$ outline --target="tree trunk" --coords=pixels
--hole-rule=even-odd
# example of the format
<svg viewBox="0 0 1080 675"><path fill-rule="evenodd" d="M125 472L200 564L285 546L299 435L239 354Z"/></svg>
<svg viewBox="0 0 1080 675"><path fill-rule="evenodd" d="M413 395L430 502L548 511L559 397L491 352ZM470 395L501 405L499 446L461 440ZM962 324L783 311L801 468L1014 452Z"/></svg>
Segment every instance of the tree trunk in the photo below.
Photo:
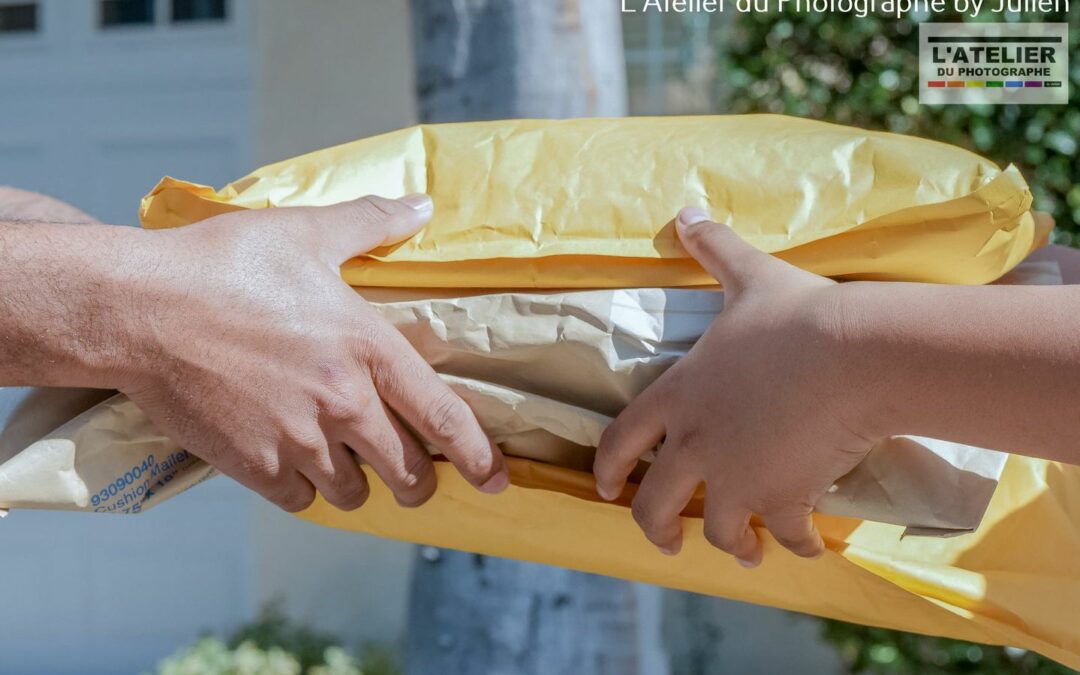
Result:
<svg viewBox="0 0 1080 675"><path fill-rule="evenodd" d="M619 3L609 0L412 0L420 118L424 123L515 118L550 118L596 116L621 116L626 114L626 89Z"/></svg>
<svg viewBox="0 0 1080 675"><path fill-rule="evenodd" d="M620 675L638 672L636 601L633 586L627 582L553 567L445 550L423 549L413 581L405 670L411 674L545 674Z"/></svg>
<svg viewBox="0 0 1080 675"><path fill-rule="evenodd" d="M411 675L573 673L577 675L620 675L638 672L637 615L634 587L627 582L540 565L427 548L421 550L413 581L405 670ZM626 113L626 91L619 4L613 0L411 0L417 61L417 86L421 121L439 122L534 117L620 116Z"/></svg>
<svg viewBox="0 0 1080 675"><path fill-rule="evenodd" d="M687 592L665 589L662 595L661 619L663 648L668 659L669 671L681 675L720 675L726 672L733 672L723 656L722 646L724 635L721 618L724 609L714 598Z"/></svg>

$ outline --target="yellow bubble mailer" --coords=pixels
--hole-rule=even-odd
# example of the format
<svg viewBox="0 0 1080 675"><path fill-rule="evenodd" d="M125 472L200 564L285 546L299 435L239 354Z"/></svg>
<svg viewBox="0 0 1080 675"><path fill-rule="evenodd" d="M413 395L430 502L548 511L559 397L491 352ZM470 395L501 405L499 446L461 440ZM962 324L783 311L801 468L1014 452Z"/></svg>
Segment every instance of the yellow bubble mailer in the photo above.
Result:
<svg viewBox="0 0 1080 675"><path fill-rule="evenodd" d="M1031 195L1021 176L965 151L939 143L776 116L492 122L410 128L267 166L219 190L166 177L143 201L140 217L147 228L176 227L236 209L328 204L372 194L394 197L427 191L437 203L435 217L425 230L404 243L352 260L342 273L351 285L430 289L658 288L715 285L679 245L669 221L685 205L703 206L754 245L814 272L847 279L884 279L981 284L1000 278L1046 238L1030 214ZM618 504L599 501L588 471L518 456L508 458L513 485L498 497L479 493L466 484L447 462L438 461L439 491L420 509L402 510L377 480L365 507L347 514L319 500L300 517L322 525L444 547L535 561L873 625L1032 649L1077 668L1080 660L1080 468L1010 456L977 531L950 537L903 536L903 526L821 514L814 516L829 548L822 560L806 561L787 553L755 522L765 543L764 563L749 571L705 542L698 503L684 511L685 544L679 557L663 557L640 534L628 510L632 487Z"/></svg>
<svg viewBox="0 0 1080 675"><path fill-rule="evenodd" d="M1011 167L1005 171L972 153L942 143L779 116L692 117L490 122L415 127L343 145L264 167L220 190L166 177L143 201L139 217L146 228L176 227L232 210L282 206L331 204L371 194L394 198L421 191L433 196L437 211L429 227L408 241L351 261L342 269L345 280L356 286L455 288L574 288L691 286L716 284L681 248L670 221L682 206L700 205L759 248L819 274L848 279L883 279L957 283L988 283L1008 271L1043 238L1029 213L1031 195L1021 175Z"/></svg>

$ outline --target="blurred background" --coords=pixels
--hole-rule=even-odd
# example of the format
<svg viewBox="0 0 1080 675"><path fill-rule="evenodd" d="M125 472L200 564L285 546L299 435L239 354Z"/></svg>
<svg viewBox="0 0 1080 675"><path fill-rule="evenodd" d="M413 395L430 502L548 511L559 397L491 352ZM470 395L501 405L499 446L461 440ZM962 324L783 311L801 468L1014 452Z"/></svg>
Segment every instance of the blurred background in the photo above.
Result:
<svg viewBox="0 0 1080 675"><path fill-rule="evenodd" d="M1005 20L1069 21L1072 47L1071 98L1067 106L919 106L917 97L917 15L900 20L784 15L622 13L616 0L0 0L0 182L62 198L108 223L135 224L138 201L164 174L219 186L259 166L314 149L426 121L522 116L647 115L764 112L784 113L941 139L1020 167L1035 191L1037 207L1057 217L1056 241L1079 245L1080 201L1080 7L1065 15L1008 15ZM0 673L121 673L153 671L165 657L164 672L218 672L213 664L247 664L251 672L293 672L322 662L320 673L399 673L405 645L418 634L442 650L453 642L409 611L414 575L434 575L454 554L306 525L274 509L223 478L143 515L131 517L18 512L0 522ZM862 628L733 602L622 584L632 618L617 648L634 652L636 673L832 673L1069 672L1032 654ZM544 672L542 654L520 672Z"/></svg>

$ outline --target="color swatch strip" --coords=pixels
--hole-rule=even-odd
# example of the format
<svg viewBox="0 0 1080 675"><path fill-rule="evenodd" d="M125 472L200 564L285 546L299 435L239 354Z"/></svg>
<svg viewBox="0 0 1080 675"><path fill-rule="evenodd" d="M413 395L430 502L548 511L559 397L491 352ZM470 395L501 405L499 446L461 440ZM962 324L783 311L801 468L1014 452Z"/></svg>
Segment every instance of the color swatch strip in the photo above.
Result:
<svg viewBox="0 0 1080 675"><path fill-rule="evenodd" d="M1043 87L1050 88L1058 88L1062 86L1062 81L1004 81L984 80L952 80L948 81L928 81L927 86L931 88L1037 88Z"/></svg>

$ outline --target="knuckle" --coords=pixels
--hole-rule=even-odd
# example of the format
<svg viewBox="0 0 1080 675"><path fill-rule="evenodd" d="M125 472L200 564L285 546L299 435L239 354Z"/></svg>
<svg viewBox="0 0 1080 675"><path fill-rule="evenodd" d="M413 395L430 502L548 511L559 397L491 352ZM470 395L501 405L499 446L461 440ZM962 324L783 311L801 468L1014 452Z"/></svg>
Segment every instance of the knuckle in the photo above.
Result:
<svg viewBox="0 0 1080 675"><path fill-rule="evenodd" d="M243 454L237 458L234 467L234 471L250 478L261 479L269 482L274 480L280 471L280 464L277 454L273 452L257 452L259 453Z"/></svg>
<svg viewBox="0 0 1080 675"><path fill-rule="evenodd" d="M327 457L327 447L325 441L321 443L314 439L298 439L290 445L289 452L291 459L299 466L314 466L320 473L329 474L333 472L333 468Z"/></svg>
<svg viewBox="0 0 1080 675"><path fill-rule="evenodd" d="M362 412L372 404L372 397L366 392L342 376L330 376L325 379L320 392L316 396L316 403L321 414L330 420L337 422L351 422L356 420L361 416ZM326 366L322 368L326 373Z"/></svg>
<svg viewBox="0 0 1080 675"><path fill-rule="evenodd" d="M351 350L359 362L369 366L385 349L386 340L381 339L385 326L377 315L373 316L367 311L368 306L363 304L364 311L359 312L352 323L349 335L351 343Z"/></svg>
<svg viewBox="0 0 1080 675"><path fill-rule="evenodd" d="M451 445L459 441L464 430L468 423L470 414L467 405L455 395L449 392L445 392L439 396L425 417L425 427L431 435L431 440L442 445Z"/></svg>
<svg viewBox="0 0 1080 675"><path fill-rule="evenodd" d="M278 427L277 441L279 454L284 454L290 452L298 447L310 445L312 434L306 427L309 420L306 415L300 414L297 418L285 420L278 420L270 423Z"/></svg>
<svg viewBox="0 0 1080 675"><path fill-rule="evenodd" d="M290 458L298 464L310 465L314 462L323 461L327 452L327 443L322 431L317 427L310 429L303 428L303 424L283 428L279 441L278 455Z"/></svg>
<svg viewBox="0 0 1080 675"><path fill-rule="evenodd" d="M368 222L379 221L396 215L395 206L397 202L374 195L368 195L356 201L356 205L359 211L359 215Z"/></svg>

